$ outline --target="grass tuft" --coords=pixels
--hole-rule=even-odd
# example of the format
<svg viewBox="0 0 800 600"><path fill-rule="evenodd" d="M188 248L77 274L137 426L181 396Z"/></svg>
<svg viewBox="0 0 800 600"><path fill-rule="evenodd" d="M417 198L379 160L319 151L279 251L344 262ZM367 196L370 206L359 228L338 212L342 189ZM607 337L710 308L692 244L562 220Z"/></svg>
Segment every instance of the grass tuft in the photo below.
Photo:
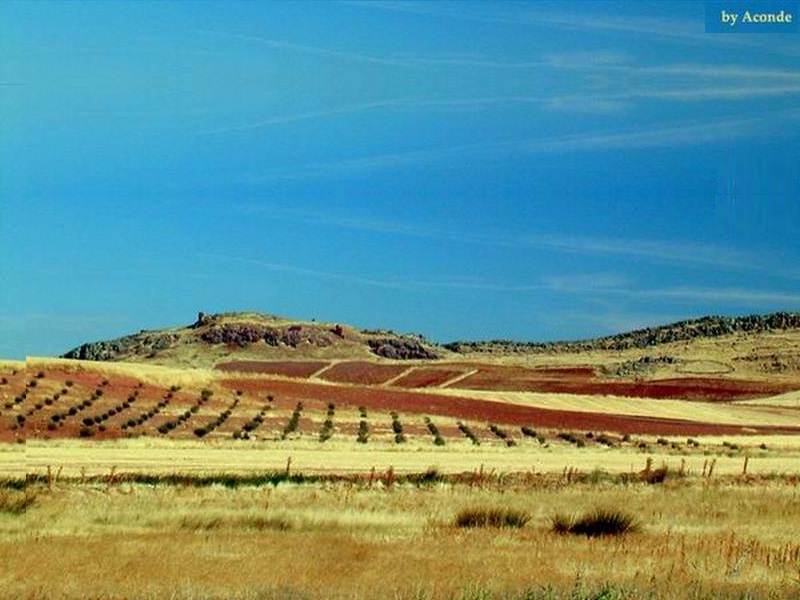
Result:
<svg viewBox="0 0 800 600"><path fill-rule="evenodd" d="M25 513L30 506L32 506L36 499L36 494L28 491L10 490L4 490L0 492L0 513L15 515L20 515Z"/></svg>
<svg viewBox="0 0 800 600"><path fill-rule="evenodd" d="M456 515L455 522L456 527L464 528L489 527L500 528L522 528L531 518L527 512L510 509L504 509L471 508L462 510Z"/></svg>
<svg viewBox="0 0 800 600"><path fill-rule="evenodd" d="M597 537L618 536L639 531L639 524L636 518L623 511L611 509L597 509L576 519L574 516L561 513L551 516L551 528L555 533L564 534L583 535L589 537Z"/></svg>

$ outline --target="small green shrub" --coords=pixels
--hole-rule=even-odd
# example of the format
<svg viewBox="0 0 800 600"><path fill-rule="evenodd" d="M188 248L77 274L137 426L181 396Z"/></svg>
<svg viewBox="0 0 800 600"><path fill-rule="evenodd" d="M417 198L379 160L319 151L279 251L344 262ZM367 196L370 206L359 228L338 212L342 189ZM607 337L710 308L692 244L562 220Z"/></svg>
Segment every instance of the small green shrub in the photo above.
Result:
<svg viewBox="0 0 800 600"><path fill-rule="evenodd" d="M444 446L446 442L442 436L437 426L433 423L429 417L425 417L424 421L429 431L434 437L434 444L438 446Z"/></svg>
<svg viewBox="0 0 800 600"><path fill-rule="evenodd" d="M607 446L612 447L616 445L616 441L611 437L606 434L601 434L596 437L596 441L600 444L606 445Z"/></svg>
<svg viewBox="0 0 800 600"><path fill-rule="evenodd" d="M457 423L458 428L466 438L467 438L471 441L473 445L480 445L480 441L472 430L468 426L461 422Z"/></svg>
<svg viewBox="0 0 800 600"><path fill-rule="evenodd" d="M334 426L333 422L331 418L327 418L324 422L320 430L319 437L320 442L324 442L328 440L332 437L333 433Z"/></svg>
<svg viewBox="0 0 800 600"><path fill-rule="evenodd" d="M362 419L359 423L359 427L357 435L357 443L367 444L369 437L369 428L368 424L366 420Z"/></svg>
<svg viewBox="0 0 800 600"><path fill-rule="evenodd" d="M285 426L282 433L282 439L286 439L288 435L298 430L299 424L299 420L302 413L303 407L302 403L298 402L289 420Z"/></svg>

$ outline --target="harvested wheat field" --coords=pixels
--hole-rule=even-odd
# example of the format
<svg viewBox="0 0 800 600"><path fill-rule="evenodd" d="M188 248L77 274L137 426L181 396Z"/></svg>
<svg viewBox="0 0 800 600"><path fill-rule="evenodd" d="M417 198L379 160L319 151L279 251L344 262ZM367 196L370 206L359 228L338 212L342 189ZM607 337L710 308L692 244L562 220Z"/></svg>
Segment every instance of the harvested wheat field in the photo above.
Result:
<svg viewBox="0 0 800 600"><path fill-rule="evenodd" d="M415 478L387 475L327 479L279 477L129 480L113 475L94 479L52 474L26 488L24 518L17 508L22 492L4 491L0 547L5 567L1 580L3 597L68 598L384 598L682 598L739 597L788 599L797 597L800 548L794 527L798 502L797 479L720 477L668 479L660 483L625 481L607 476L577 477L493 474L452 479L430 472ZM611 510L617 519L631 518L624 531L606 535L559 533L556 523L600 509Z"/></svg>

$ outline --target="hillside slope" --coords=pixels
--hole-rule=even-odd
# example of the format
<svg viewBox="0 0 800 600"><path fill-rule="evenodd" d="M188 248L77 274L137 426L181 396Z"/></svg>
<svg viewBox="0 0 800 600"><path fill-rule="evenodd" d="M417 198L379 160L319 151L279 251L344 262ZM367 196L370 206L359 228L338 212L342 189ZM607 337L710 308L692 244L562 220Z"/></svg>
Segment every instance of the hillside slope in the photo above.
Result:
<svg viewBox="0 0 800 600"><path fill-rule="evenodd" d="M420 336L399 334L381 330L360 330L349 326L293 320L277 316L252 313L229 313L210 315L200 313L196 321L188 326L141 332L111 340L86 343L65 353L62 357L84 360L142 362L179 366L211 366L222 360L234 358L256 360L299 358L336 359L379 358L403 360L425 360L439 358L441 351Z"/></svg>
<svg viewBox="0 0 800 600"><path fill-rule="evenodd" d="M546 343L530 343L506 341L465 342L437 345L418 335L404 335L382 330L364 330L345 325L303 321L254 313L233 313L201 315L189 326L141 332L112 340L84 344L65 353L62 357L83 360L141 362L180 367L210 367L233 361L327 361L348 360L425 362L439 360L444 362L517 364L525 366L584 365L596 368L606 377L628 379L698 375L800 378L800 314L788 313L741 317L706 317L589 340Z"/></svg>
<svg viewBox="0 0 800 600"><path fill-rule="evenodd" d="M573 341L545 342L522 342L507 340L496 340L485 342L461 341L444 344L445 348L454 352L463 353L485 352L489 353L498 352L508 353L515 352L529 353L564 352L582 352L598 350L620 351L705 338L714 338L728 335L750 333L755 334L782 331L800 330L800 313L778 312L773 314L732 317L709 316L592 339Z"/></svg>

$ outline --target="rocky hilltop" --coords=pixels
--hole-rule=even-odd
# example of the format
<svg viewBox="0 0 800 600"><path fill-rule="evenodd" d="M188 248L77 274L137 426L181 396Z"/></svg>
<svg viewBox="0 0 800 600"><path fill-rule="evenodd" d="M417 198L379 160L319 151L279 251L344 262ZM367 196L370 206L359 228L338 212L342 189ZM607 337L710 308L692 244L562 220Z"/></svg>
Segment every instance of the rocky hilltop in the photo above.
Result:
<svg viewBox="0 0 800 600"><path fill-rule="evenodd" d="M520 342L505 340L497 340L485 342L459 341L443 345L446 350L458 353L527 353L580 352L596 350L618 351L632 349L642 349L669 343L695 340L702 338L711 338L740 333L764 333L777 331L800 330L800 313L779 312L766 315L756 315L737 317L710 316L697 319L682 321L662 326L646 328L629 332L587 340L550 342Z"/></svg>
<svg viewBox="0 0 800 600"><path fill-rule="evenodd" d="M210 315L199 313L197 321L185 327L153 331L144 331L115 339L83 344L65 353L62 358L99 361L150 361L158 363L187 363L206 366L232 354L250 358L282 358L301 357L340 358L377 357L402 360L417 359L435 359L439 357L436 347L421 336L400 334L382 330L360 330L338 324L296 321L275 316L252 313L227 313Z"/></svg>

